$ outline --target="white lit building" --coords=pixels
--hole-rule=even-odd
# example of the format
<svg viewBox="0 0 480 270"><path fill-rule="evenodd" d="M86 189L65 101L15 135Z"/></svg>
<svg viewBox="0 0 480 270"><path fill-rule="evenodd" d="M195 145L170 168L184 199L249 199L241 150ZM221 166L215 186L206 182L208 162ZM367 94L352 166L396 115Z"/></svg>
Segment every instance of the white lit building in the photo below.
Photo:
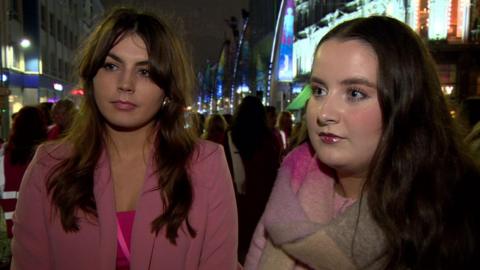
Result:
<svg viewBox="0 0 480 270"><path fill-rule="evenodd" d="M276 79L275 69L273 70L272 85L276 86L279 93L272 103L284 105L289 102L307 81L312 64L315 47L323 36L335 26L347 20L359 17L366 17L372 15L385 15L397 18L411 26L429 45L431 51L438 65L438 69L443 89L446 94L451 94L458 102L470 95L480 95L480 76L479 72L480 54L480 0L349 0L295 0L295 39L293 45L293 79L286 83ZM280 102L278 97L285 100ZM273 94L275 89L271 88Z"/></svg>
<svg viewBox="0 0 480 270"><path fill-rule="evenodd" d="M100 0L1 0L0 4L0 68L1 78L0 105L2 125L0 137L6 138L8 132L9 122L11 114L18 111L23 105L31 105L49 101L54 102L64 96L68 95L75 84L72 64L75 52L80 40L89 30L97 15L103 13L103 6Z"/></svg>
<svg viewBox="0 0 480 270"><path fill-rule="evenodd" d="M357 0L353 1L349 1L328 14L319 22L308 26L297 32L297 38L294 44L294 57L296 60L296 71L299 75L309 73L311 68L315 46L326 33L335 26L344 21L359 17L364 17L372 15L385 15L394 17L408 24L421 35L430 40L448 40L452 42L463 42L467 41L470 18L470 6L471 4L469 0L415 0L411 1L395 0L376 0L372 1L362 0ZM301 10L301 4L297 10Z"/></svg>

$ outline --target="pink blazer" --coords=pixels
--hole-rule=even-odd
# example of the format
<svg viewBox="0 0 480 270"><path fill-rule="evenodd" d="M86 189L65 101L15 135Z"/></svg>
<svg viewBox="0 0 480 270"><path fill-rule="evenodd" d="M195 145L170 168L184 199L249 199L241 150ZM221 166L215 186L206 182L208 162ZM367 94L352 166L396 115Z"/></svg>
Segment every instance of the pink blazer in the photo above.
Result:
<svg viewBox="0 0 480 270"><path fill-rule="evenodd" d="M150 232L150 224L162 211L162 202L158 190L154 191L157 184L151 163L147 168L147 172L142 194L138 200L131 242L131 270L156 269L237 269L237 214L232 182L222 147L216 144L205 141L200 141L194 154L189 171L191 176L194 193L193 204L189 214L189 221L197 233L196 238L190 238L184 223L178 232L177 245L172 245L165 236L165 229L156 236ZM46 191L46 177L51 168L67 153L65 146L48 144L40 147L26 172L22 183L14 220L14 237L12 241L13 260L11 269L67 269L71 270L98 269L115 270L117 250L116 213L114 202L113 184L111 180L108 155L103 151L94 174L94 193L99 218L95 221L79 213L79 233L65 233L58 216L54 213Z"/></svg>

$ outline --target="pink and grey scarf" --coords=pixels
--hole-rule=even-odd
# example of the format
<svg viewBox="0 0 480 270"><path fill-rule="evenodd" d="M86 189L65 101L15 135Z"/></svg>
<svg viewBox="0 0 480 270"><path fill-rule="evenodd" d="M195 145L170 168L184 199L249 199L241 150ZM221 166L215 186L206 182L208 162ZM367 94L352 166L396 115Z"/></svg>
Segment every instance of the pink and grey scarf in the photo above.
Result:
<svg viewBox="0 0 480 270"><path fill-rule="evenodd" d="M356 202L351 201L344 205L344 209L335 213L334 200L330 194L334 193L333 188L327 189L317 185L318 181L323 181L331 185L333 180L328 169L321 166L313 155L308 162L302 162L298 159L292 159L296 164L284 164L281 169L264 214L263 220L268 236L268 240L260 261L258 269L292 270L303 267L309 269L379 269L382 265L382 258L384 254L384 238L381 231L371 217L369 211L366 198ZM313 221L308 210L322 204L331 204L321 209L332 209L330 212ZM317 188L318 196L314 195Z"/></svg>

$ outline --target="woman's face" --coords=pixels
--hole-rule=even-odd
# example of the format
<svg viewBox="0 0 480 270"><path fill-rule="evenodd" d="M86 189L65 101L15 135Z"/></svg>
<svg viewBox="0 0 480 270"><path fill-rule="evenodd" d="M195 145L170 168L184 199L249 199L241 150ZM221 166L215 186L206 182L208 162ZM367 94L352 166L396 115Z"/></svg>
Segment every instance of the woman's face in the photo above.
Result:
<svg viewBox="0 0 480 270"><path fill-rule="evenodd" d="M311 76L312 95L308 103L306 115L309 137L319 159L327 165L335 169L338 173L355 176L365 177L372 158L382 134L382 115L377 96L377 73L378 63L376 55L372 48L365 43L357 40L350 40L344 41L333 38L323 43L316 53Z"/></svg>
<svg viewBox="0 0 480 270"><path fill-rule="evenodd" d="M160 109L165 96L164 90L154 83L150 77L150 67L148 55L144 41L137 34L128 34L121 39L109 52L102 67L98 71L93 80L95 101L101 113L106 120L108 129L127 131L136 130L144 128L153 128L155 116Z"/></svg>

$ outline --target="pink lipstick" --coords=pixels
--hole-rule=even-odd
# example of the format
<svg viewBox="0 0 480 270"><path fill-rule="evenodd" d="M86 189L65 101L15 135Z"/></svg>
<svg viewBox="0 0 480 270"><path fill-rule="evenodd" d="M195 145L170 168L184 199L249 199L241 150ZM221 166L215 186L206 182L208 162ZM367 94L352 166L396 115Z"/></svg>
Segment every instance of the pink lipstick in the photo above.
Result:
<svg viewBox="0 0 480 270"><path fill-rule="evenodd" d="M323 143L328 144L334 144L338 142L342 139L344 139L341 137L331 133L326 133L322 132L320 133L319 134L320 138Z"/></svg>

